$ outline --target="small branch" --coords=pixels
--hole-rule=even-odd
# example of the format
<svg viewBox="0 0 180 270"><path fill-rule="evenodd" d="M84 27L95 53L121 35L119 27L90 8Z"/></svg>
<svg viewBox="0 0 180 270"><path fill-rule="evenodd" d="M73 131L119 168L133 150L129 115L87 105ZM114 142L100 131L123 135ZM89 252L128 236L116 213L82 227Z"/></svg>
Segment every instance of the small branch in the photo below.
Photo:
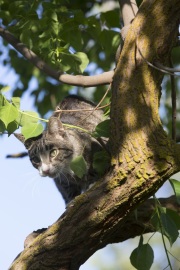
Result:
<svg viewBox="0 0 180 270"><path fill-rule="evenodd" d="M114 71L105 72L101 74L92 76L74 75L64 74L63 72L55 70L48 65L24 44L22 43L8 31L0 27L0 36L3 38L10 44L28 60L39 69L48 75L60 82L63 83L70 85L86 87L89 87L108 84L112 82L112 78L114 74Z"/></svg>
<svg viewBox="0 0 180 270"><path fill-rule="evenodd" d="M121 30L121 35L123 40L125 39L130 26L138 11L138 8L135 0L119 0L120 7L121 9L122 17L124 25L124 26Z"/></svg>
<svg viewBox="0 0 180 270"><path fill-rule="evenodd" d="M106 107L110 106L110 103L107 104L99 107L98 107L94 109L74 109L68 110L58 109L53 112L57 113L55 112L59 113L63 112L67 113L76 112L86 111L93 112L96 110L99 110Z"/></svg>
<svg viewBox="0 0 180 270"><path fill-rule="evenodd" d="M180 70L178 69L171 68L163 66L163 65L156 61L155 63L156 65L153 64L146 59L143 55L139 47L138 46L138 42L136 39L136 46L139 53L144 61L145 63L146 61L147 65L151 66L151 67L160 71L167 74L174 76L180 76L180 74L175 74L172 72L180 72Z"/></svg>
<svg viewBox="0 0 180 270"><path fill-rule="evenodd" d="M157 67L164 70L165 71L174 73L175 72L180 72L180 68L171 68L173 67L169 68L171 67L167 67L163 65L157 61L155 62L156 66Z"/></svg>
<svg viewBox="0 0 180 270"><path fill-rule="evenodd" d="M124 26L128 26L127 25L131 24L132 21L135 17L137 13L138 9L137 5L135 0L119 0L120 8L121 8L122 16L124 24Z"/></svg>

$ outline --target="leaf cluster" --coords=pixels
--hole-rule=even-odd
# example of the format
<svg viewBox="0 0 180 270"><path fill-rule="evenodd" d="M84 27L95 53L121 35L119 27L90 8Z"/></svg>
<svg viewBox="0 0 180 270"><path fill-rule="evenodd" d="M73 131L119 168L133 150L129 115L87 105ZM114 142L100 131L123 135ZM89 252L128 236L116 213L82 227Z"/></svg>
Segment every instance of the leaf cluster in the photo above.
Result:
<svg viewBox="0 0 180 270"><path fill-rule="evenodd" d="M39 121L39 117L37 113L28 111L21 111L20 108L20 98L18 97L14 97L9 101L7 100L3 94L3 92L7 90L7 88L3 88L0 92L0 132L5 132L6 130L10 136L15 130L17 130L20 126L21 128L21 133L24 135L25 139L32 138L30 137L35 137L41 134L43 130L43 128L42 124L37 121Z"/></svg>
<svg viewBox="0 0 180 270"><path fill-rule="evenodd" d="M67 1L25 1L19 0L12 3L6 0L2 0L0 7L0 16L2 20L2 26L7 29L29 48L50 65L56 69L73 74L80 74L84 72L85 75L94 74L101 69L102 72L112 69L112 65L115 61L115 54L120 42L119 27L119 13L118 9L101 13L98 13L99 7L104 3L98 3L96 6L97 10L96 15L92 7L95 2L89 1L79 5L79 1L73 1L70 6ZM49 78L43 75L23 58L19 59L19 55L13 50L8 47L8 56L4 61L5 66L11 65L19 76L19 78L14 95L20 97L25 89L28 87L28 83L33 77L37 78L38 83L36 89L31 93L35 98L35 104L42 116L47 111L56 105L58 101L66 95L72 86L67 86L61 85L61 91L59 91L59 85ZM95 64L86 68L90 60L90 62ZM99 98L98 94L95 90L95 97ZM52 92L52 84L54 85ZM43 99L43 107L41 105Z"/></svg>

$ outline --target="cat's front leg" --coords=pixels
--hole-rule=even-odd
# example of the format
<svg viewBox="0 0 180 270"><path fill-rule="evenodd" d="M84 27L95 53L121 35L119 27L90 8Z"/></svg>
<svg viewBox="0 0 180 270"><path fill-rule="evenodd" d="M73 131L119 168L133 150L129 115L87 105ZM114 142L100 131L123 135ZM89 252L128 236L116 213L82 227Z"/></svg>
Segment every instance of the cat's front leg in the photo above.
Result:
<svg viewBox="0 0 180 270"><path fill-rule="evenodd" d="M68 177L57 177L59 178L55 178L54 181L65 202L66 205L71 201L77 196L81 194L82 191L81 188L75 180L74 178L72 183L72 180L68 179Z"/></svg>

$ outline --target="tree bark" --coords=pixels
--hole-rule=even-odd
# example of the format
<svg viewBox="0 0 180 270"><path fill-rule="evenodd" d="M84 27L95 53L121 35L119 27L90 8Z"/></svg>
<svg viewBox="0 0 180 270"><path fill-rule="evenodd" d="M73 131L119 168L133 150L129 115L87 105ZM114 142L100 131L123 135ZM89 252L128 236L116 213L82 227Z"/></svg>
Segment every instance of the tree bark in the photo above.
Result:
<svg viewBox="0 0 180 270"><path fill-rule="evenodd" d="M148 198L157 191L160 187L171 175L180 170L180 146L171 140L164 131L158 113L159 102L161 91L162 73L147 65L139 54L139 49L147 61L152 63L157 59L165 65L177 34L180 10L180 0L156 0L152 1L146 0L141 6L128 32L122 52L120 56L113 80L112 87L111 126L110 146L112 157L110 171L90 189L85 193L77 197L71 202L66 211L59 220L36 238L21 254L11 266L11 270L21 269L25 270L66 269L76 270L96 251L110 243L122 241L139 234L144 228L146 221L142 219L139 225L140 229L132 229L132 224L136 223L132 215L133 210L143 203L144 207L149 203ZM128 231L122 228L129 228ZM148 231L153 230L149 227ZM151 214L151 206L149 209Z"/></svg>

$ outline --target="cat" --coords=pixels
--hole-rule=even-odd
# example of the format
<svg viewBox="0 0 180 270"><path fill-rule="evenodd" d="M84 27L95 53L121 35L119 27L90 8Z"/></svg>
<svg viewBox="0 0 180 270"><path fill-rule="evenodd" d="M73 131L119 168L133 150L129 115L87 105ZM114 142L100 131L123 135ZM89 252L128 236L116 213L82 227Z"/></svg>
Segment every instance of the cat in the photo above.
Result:
<svg viewBox="0 0 180 270"><path fill-rule="evenodd" d="M95 104L80 97L71 95L65 98L58 106L53 114L50 118L45 131L39 136L25 140L24 136L20 134L14 134L25 146L27 148L29 157L32 164L39 172L42 177L48 176L53 179L64 200L66 205L78 195L87 190L91 184L93 184L97 179L97 172L94 170L92 165L94 153L102 149L102 145L85 131L81 130L84 129L91 133L95 130L96 125L104 120L103 110L86 111L95 109ZM72 171L70 165L72 160L79 156L83 156L87 166L87 170L81 179ZM82 129L64 126L63 124L78 126L82 128ZM66 110L75 110L70 112L66 112L62 111L61 113L57 112L57 109ZM80 110L82 111L75 111Z"/></svg>

